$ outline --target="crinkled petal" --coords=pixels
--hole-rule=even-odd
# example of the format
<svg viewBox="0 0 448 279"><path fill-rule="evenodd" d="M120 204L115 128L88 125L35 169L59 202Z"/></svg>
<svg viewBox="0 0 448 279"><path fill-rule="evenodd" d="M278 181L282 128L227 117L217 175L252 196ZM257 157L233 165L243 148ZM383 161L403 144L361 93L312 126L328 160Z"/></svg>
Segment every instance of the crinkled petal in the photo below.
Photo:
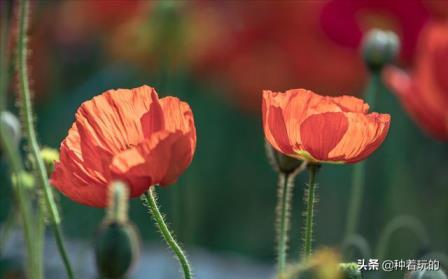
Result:
<svg viewBox="0 0 448 279"><path fill-rule="evenodd" d="M135 197L140 195L146 191L151 185L158 184L164 185L174 183L179 175L188 167L193 157L194 150L192 146L193 137L192 132L185 134L178 130L174 132L166 131L161 131L156 133L150 138L136 146L120 153L115 156L111 163L110 168L115 178L127 181L127 180L139 178L142 184L136 185L131 189L131 197Z"/></svg>

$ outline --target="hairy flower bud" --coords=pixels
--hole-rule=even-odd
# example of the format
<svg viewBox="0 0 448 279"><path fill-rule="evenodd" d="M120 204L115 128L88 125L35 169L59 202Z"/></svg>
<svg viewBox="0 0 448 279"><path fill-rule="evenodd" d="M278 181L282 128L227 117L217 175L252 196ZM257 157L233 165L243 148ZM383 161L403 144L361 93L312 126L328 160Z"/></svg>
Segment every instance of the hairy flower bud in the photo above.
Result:
<svg viewBox="0 0 448 279"><path fill-rule="evenodd" d="M51 174L53 171L55 162L59 161L59 152L55 149L47 147L45 147L40 150L40 154L47 168L48 173Z"/></svg>
<svg viewBox="0 0 448 279"><path fill-rule="evenodd" d="M393 63L398 55L400 44L399 40L397 36L394 32L390 31L385 31L377 29L371 29L365 36L363 40L362 47L362 55L365 63L370 71L377 71L381 70L384 66L388 64Z"/></svg>

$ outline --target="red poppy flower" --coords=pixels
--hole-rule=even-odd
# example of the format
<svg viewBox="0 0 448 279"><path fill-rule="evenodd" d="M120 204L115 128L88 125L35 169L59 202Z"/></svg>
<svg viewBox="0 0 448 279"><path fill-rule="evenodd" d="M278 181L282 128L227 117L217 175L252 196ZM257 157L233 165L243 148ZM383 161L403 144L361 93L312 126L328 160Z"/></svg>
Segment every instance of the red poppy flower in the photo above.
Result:
<svg viewBox="0 0 448 279"><path fill-rule="evenodd" d="M379 147L387 135L390 123L390 114L368 113L369 106L360 99L349 96L331 97L318 95L310 91L302 89L295 89L280 93L264 90L262 106L264 132L267 139L274 148L286 155L316 163L324 162L337 163L354 163L365 159Z"/></svg>
<svg viewBox="0 0 448 279"><path fill-rule="evenodd" d="M52 184L60 191L73 200L82 204L98 207L106 207L107 187L112 180L121 180L128 183L131 197L138 197L154 184L167 185L174 183L184 170L188 167L192 160L196 143L196 134L193 116L192 112L188 104L174 97L167 97L159 99L155 90L147 85L130 90L126 89L110 90L83 103L76 113L76 120L61 145L60 152L60 162L56 164L51 180Z"/></svg>
<svg viewBox="0 0 448 279"><path fill-rule="evenodd" d="M447 78L448 70L448 66L446 62L448 58L448 24L441 22L432 22L425 27L419 39L416 62L414 70L409 74L395 67L386 68L383 74L385 82L399 98L405 108L422 128L437 139L447 141L448 137L448 82Z"/></svg>

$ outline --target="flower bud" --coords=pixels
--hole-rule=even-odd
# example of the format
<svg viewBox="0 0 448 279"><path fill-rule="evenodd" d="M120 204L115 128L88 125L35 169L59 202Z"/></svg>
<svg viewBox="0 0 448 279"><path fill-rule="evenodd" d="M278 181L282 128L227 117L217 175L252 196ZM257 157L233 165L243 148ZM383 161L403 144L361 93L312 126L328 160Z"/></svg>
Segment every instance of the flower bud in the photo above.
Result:
<svg viewBox="0 0 448 279"><path fill-rule="evenodd" d="M26 189L30 189L34 187L35 185L35 180L33 175L32 174L25 171L23 171L18 174L13 173L11 178L14 186L20 185L22 187Z"/></svg>
<svg viewBox="0 0 448 279"><path fill-rule="evenodd" d="M137 259L139 254L139 245L140 241L137 229L128 219L128 201L129 195L127 186L123 183L119 182L114 182L109 187L108 205L106 217L98 230L95 240L95 245L96 263L99 275L105 278L122 278L126 276Z"/></svg>
<svg viewBox="0 0 448 279"><path fill-rule="evenodd" d="M16 146L18 145L21 138L21 126L19 121L15 115L7 111L4 111L0 113L0 118L1 132L3 132L8 133L10 138L12 142Z"/></svg>
<svg viewBox="0 0 448 279"><path fill-rule="evenodd" d="M344 279L362 279L362 275L360 270L359 269L357 264L355 263L341 263L339 266L339 268L342 274L341 273L341 278Z"/></svg>
<svg viewBox="0 0 448 279"><path fill-rule="evenodd" d="M407 279L447 279L447 277L445 273L441 270L421 270L419 271L413 271L409 273L404 277Z"/></svg>
<svg viewBox="0 0 448 279"><path fill-rule="evenodd" d="M371 29L365 36L362 43L362 55L365 63L370 71L377 71L381 70L384 66L388 64L393 63L398 55L400 44L399 40L397 36L394 32L390 31L385 31L377 29Z"/></svg>
<svg viewBox="0 0 448 279"><path fill-rule="evenodd" d="M48 175L49 173L50 175L53 171L55 162L59 161L59 152L55 149L47 147L45 147L40 150L41 159L42 158L47 168Z"/></svg>
<svg viewBox="0 0 448 279"><path fill-rule="evenodd" d="M277 171L287 174L293 173L295 171L302 166L305 162L301 160L291 157L285 155L279 152L273 148L270 144L266 142L266 152L272 167Z"/></svg>

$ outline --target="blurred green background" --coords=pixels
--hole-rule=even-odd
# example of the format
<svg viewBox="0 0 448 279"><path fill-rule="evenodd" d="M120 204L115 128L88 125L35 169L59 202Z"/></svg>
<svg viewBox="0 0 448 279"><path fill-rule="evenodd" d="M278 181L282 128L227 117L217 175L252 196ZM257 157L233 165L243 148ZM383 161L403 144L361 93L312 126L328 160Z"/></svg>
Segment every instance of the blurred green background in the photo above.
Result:
<svg viewBox="0 0 448 279"><path fill-rule="evenodd" d="M57 148L73 122L76 109L84 101L109 89L135 87L145 84L155 87L160 96L176 96L189 103L193 110L197 131L197 150L192 164L176 184L158 191L162 208L178 238L186 248L201 247L216 253L232 253L274 264L274 220L276 196L276 175L266 160L260 110L262 89L282 90L304 87L325 95L347 94L360 96L367 77L358 50L360 37L345 45L333 40L321 12L333 1L268 1L240 2L177 1L169 2L142 1L131 4L114 1L35 1L30 36L32 51L30 59L34 91L38 133L42 145ZM377 95L376 111L393 115L389 135L381 148L367 160L365 196L358 231L374 246L382 229L397 215L412 215L422 220L431 237L431 247L438 251L447 252L448 208L448 146L427 136L413 123L392 93L383 88ZM353 169L353 165L324 165L319 174L319 182L315 240L316 246L338 246L343 240ZM431 9L417 1L372 1L365 1L365 5L358 10L370 20L358 19L360 26L344 26L351 35L375 27L389 27L405 38L402 55L398 63L407 69L412 67L414 46L410 43L411 33L417 36L421 27L417 23L414 30L403 29L402 17L411 17L422 26L431 16ZM67 238L91 240L105 210L85 207L59 195L64 231ZM300 244L303 205L302 198L307 174L300 174L294 190L290 253L297 258ZM160 243L160 238L141 201L136 199L131 202L131 218L137 225L145 241ZM417 257L418 243L410 233L396 234L388 253L390 259L408 259ZM5 219L11 207L11 189L5 161L1 159L0 221ZM393 14L397 2L409 7L407 16ZM13 85L8 104L14 108ZM352 11L334 11L344 18Z"/></svg>

